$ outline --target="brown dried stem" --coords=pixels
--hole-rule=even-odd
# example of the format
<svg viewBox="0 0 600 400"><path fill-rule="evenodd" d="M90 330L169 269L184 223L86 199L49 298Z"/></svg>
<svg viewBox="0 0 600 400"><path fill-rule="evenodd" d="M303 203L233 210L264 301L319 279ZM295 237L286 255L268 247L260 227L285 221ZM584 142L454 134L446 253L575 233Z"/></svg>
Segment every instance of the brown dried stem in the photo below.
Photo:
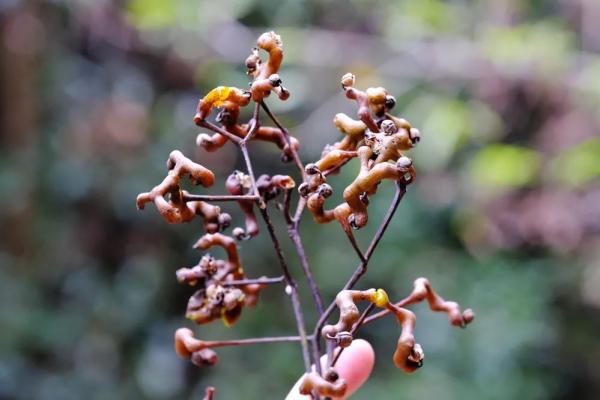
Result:
<svg viewBox="0 0 600 400"><path fill-rule="evenodd" d="M396 191L393 199L383 220L364 255L364 261L360 262L353 274L344 286L344 290L351 289L366 272L370 259L378 244L390 223L392 218L395 213L400 202L406 192L406 186L400 182L396 182ZM321 336L321 331L327 320L335 308L335 300L326 309L317 322L312 335L317 338ZM332 342L327 341L327 346L328 364L332 360L334 346Z"/></svg>
<svg viewBox="0 0 600 400"><path fill-rule="evenodd" d="M269 278L246 279L242 280L236 280L226 281L221 284L226 287L229 286L243 286L256 284L263 285L275 284L282 283L285 279L284 275L279 277Z"/></svg>
<svg viewBox="0 0 600 400"><path fill-rule="evenodd" d="M287 285L286 291L288 291L291 299L299 335L301 339L302 352L305 365L306 371L310 373L311 359L305 327L303 314L297 289L297 285L290 272L270 217L264 200L261 198L257 202L262 217L266 225L281 268L283 272ZM240 145L247 171L251 181L252 186L252 190L255 195L260 197L250 157L247 150L246 143L243 141ZM257 122L259 117L257 112Z"/></svg>

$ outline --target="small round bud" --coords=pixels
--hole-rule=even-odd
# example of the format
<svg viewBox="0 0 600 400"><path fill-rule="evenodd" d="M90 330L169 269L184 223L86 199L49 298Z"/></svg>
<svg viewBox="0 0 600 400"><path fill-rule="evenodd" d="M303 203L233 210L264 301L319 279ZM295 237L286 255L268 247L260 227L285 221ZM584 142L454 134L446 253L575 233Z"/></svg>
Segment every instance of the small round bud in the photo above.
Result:
<svg viewBox="0 0 600 400"><path fill-rule="evenodd" d="M237 227L233 229L232 233L234 237L238 240L244 240L246 236L246 234L243 228L239 227Z"/></svg>
<svg viewBox="0 0 600 400"><path fill-rule="evenodd" d="M195 365L200 367L207 366L213 366L217 364L218 358L217 353L210 349L204 349L199 351L192 353L190 360Z"/></svg>
<svg viewBox="0 0 600 400"><path fill-rule="evenodd" d="M325 183L319 186L317 190L319 194L325 198L327 198L332 195L333 192L331 186Z"/></svg>
<svg viewBox="0 0 600 400"><path fill-rule="evenodd" d="M227 213L221 213L218 217L219 227L220 225L221 230L225 229L230 226L232 220L231 216Z"/></svg>
<svg viewBox="0 0 600 400"><path fill-rule="evenodd" d="M393 109L394 108L396 104L396 100L394 96L390 95L387 95L385 99L385 107L389 110Z"/></svg>
<svg viewBox="0 0 600 400"><path fill-rule="evenodd" d="M398 132L398 129L396 125L392 120L387 119L383 121L382 120L380 128L383 132L389 135Z"/></svg>
<svg viewBox="0 0 600 400"><path fill-rule="evenodd" d="M292 292L292 287L290 285L286 285L285 290L285 292L286 294L291 296Z"/></svg>
<svg viewBox="0 0 600 400"><path fill-rule="evenodd" d="M317 166L317 165L313 163L310 163L305 166L305 172L309 175L314 175L320 172L320 170Z"/></svg>
<svg viewBox="0 0 600 400"><path fill-rule="evenodd" d="M304 182L303 183L299 185L298 190L299 194L304 198L305 198L310 194L309 191L309 187L308 183Z"/></svg>
<svg viewBox="0 0 600 400"><path fill-rule="evenodd" d="M350 346L353 340L353 337L351 333L346 331L344 331L338 333L335 338L336 344L343 348Z"/></svg>
<svg viewBox="0 0 600 400"><path fill-rule="evenodd" d="M275 87L280 86L282 83L282 81L279 75L277 74L273 74L268 78L271 85Z"/></svg>
<svg viewBox="0 0 600 400"><path fill-rule="evenodd" d="M349 72L344 75L341 80L341 83L343 87L353 86L355 82L355 76L351 73Z"/></svg>
<svg viewBox="0 0 600 400"><path fill-rule="evenodd" d="M413 142L413 145L415 145L420 142L420 132L419 130L415 128L411 128L409 132L410 137L412 142Z"/></svg>
<svg viewBox="0 0 600 400"><path fill-rule="evenodd" d="M412 164L412 160L404 155L397 160L396 166L401 169L405 169L409 168Z"/></svg>
<svg viewBox="0 0 600 400"><path fill-rule="evenodd" d="M330 368L325 372L324 377L325 379L330 382L335 382L339 379L339 375L335 369L331 368Z"/></svg>

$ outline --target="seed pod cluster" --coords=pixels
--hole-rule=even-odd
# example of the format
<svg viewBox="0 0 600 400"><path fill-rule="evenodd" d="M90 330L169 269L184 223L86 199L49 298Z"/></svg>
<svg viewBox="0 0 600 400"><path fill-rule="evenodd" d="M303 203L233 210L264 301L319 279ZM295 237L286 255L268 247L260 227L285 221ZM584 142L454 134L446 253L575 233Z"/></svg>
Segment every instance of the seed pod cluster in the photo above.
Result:
<svg viewBox="0 0 600 400"><path fill-rule="evenodd" d="M192 247L204 251L197 264L176 271L177 281L195 289L187 304L186 317L198 325L221 320L227 326L235 325L245 308L256 305L261 291L271 284L285 283L285 292L291 299L298 335L214 341L196 339L192 330L184 327L175 332L175 350L178 355L198 366L211 366L217 363L216 347L282 342L300 342L306 372L299 385L300 393L314 397L344 397L349 385L336 371L335 364L340 353L351 344L359 328L373 320L393 313L401 329L392 358L398 368L410 374L423 365L424 351L415 340L416 316L406 306L426 300L433 311L447 313L451 325L464 327L474 319L474 313L469 309L462 311L457 303L445 300L434 291L427 278L416 279L411 295L396 303L391 303L384 289L353 290L354 286L366 271L369 260L406 190L406 186L416 181L416 173L412 161L404 154L420 141L420 133L406 120L390 114L397 101L385 88L375 86L362 91L355 87L355 77L350 72L342 77L341 85L347 98L357 103L356 119L342 113L335 114L334 125L343 135L341 140L325 147L318 161L304 165L298 155L299 141L290 136L264 102L273 92L279 100L286 100L290 95L279 74L283 58L283 46L280 36L272 31L261 34L245 63L250 79L249 90L219 85L199 100L193 120L195 124L212 132L197 135L196 144L207 151L216 151L230 141L239 147L246 167L245 172L235 170L225 181L226 195L207 195L191 194L181 188L182 178L188 178L192 185L214 186L216 176L207 168L187 158L178 150L171 152L167 162L168 175L149 192L138 194L137 207L142 210L147 203L153 203L162 217L170 223L191 222L197 215L202 218L202 235ZM324 307L300 238L299 223L305 209L309 210L317 223L339 222L359 257L361 263L330 306ZM297 284L290 270L268 210L273 200L280 196L284 199L277 209L282 212L319 314L312 336L306 333ZM281 269L281 276L249 279L244 269L237 246L259 234L259 217L264 221ZM274 143L281 151L282 162L294 161L302 178L296 212L289 212L296 183L289 175L267 174L255 177L247 143L250 139ZM362 252L351 231L368 224L368 201L385 179L397 183L394 199L367 252ZM325 201L334 193L326 178L337 173L356 157L360 165L354 179L343 191L343 202L331 209L325 208ZM215 204L218 200L237 202L244 221L229 234L224 233L232 223L232 217ZM323 372L320 365L320 340L326 340L328 358ZM241 109L251 103L255 106L253 116L246 122L240 121ZM260 119L262 109L276 126L262 126ZM336 324L326 324L336 305L340 313ZM208 387L204 398L208 400L214 397L214 388ZM225 257L215 258L209 251L225 252ZM362 314L358 307L361 301L369 304ZM374 307L383 308L378 314L368 316ZM260 52L267 52L268 58L263 62Z"/></svg>
<svg viewBox="0 0 600 400"><path fill-rule="evenodd" d="M416 173L411 160L402 153L412 148L420 141L420 133L405 120L388 114L397 101L383 88L368 88L365 92L354 88L355 76L349 73L342 77L342 86L348 98L356 101L358 107L357 111L358 121L343 113L337 114L334 119L335 126L345 135L343 139L335 144L326 146L320 159L313 164L307 165L306 172L309 176L308 182L299 188L301 195L307 199L307 206L318 223L326 223L336 219L346 231L350 227L357 229L365 226L368 221L368 201L376 192L378 185L384 180L400 181L407 185L415 181ZM326 183L326 175L337 172L352 158L359 158L360 169L356 178L344 191L344 203L332 210L325 210L324 205L325 199L332 194L332 187Z"/></svg>

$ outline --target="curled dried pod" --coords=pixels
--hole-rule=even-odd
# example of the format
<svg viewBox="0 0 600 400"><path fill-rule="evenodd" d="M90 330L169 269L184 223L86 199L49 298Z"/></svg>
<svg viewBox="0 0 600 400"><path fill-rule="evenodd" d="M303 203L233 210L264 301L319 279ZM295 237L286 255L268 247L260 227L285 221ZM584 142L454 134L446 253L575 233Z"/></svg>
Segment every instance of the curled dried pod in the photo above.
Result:
<svg viewBox="0 0 600 400"><path fill-rule="evenodd" d="M336 334L336 335L333 339L336 345L339 346L343 348L348 347L352 344L353 338L352 334L350 332L344 331Z"/></svg>
<svg viewBox="0 0 600 400"><path fill-rule="evenodd" d="M353 158L357 157L357 152L353 150L348 150L332 149L326 153L314 164L319 170L324 172L339 169L343 165Z"/></svg>
<svg viewBox="0 0 600 400"><path fill-rule="evenodd" d="M411 373L415 371L423 365L424 355L423 349L415 340L414 333L416 322L415 314L411 311L388 303L387 308L391 310L395 315L401 327L401 331L393 357L394 365L406 373Z"/></svg>
<svg viewBox="0 0 600 400"><path fill-rule="evenodd" d="M326 155L329 152L334 149L351 151L357 149L360 142L364 139L367 128L366 124L359 120L355 120L343 113L337 113L334 118L334 123L336 127L344 136L341 141L337 142L330 146L327 146L324 150L322 156Z"/></svg>
<svg viewBox="0 0 600 400"><path fill-rule="evenodd" d="M412 162L406 156L399 157L397 163L381 162L373 165L371 158L374 155L372 149L367 146L361 146L358 151L359 157L361 161L361 168L359 174L355 179L344 191L344 199L350 208L352 213L349 218L349 223L355 228L360 228L366 225L368 221L367 201L365 203L365 196L370 196L376 193L379 183L386 179L408 183L414 182L416 175Z"/></svg>
<svg viewBox="0 0 600 400"><path fill-rule="evenodd" d="M217 260L209 254L207 254L202 257L197 265L191 268L182 268L176 271L176 276L179 283L185 283L194 286L199 283L202 284L211 279L221 279L229 273L226 264L223 260Z"/></svg>
<svg viewBox="0 0 600 400"><path fill-rule="evenodd" d="M323 377L316 372L306 373L303 378L299 388L300 393L304 395L310 395L313 391L322 396L343 397L347 389L347 384L345 380L339 377L336 371L331 368L325 374L326 378Z"/></svg>
<svg viewBox="0 0 600 400"><path fill-rule="evenodd" d="M318 223L327 223L336 220L340 223L345 231L350 231L351 229L348 220L351 214L351 210L347 203L342 203L333 209L325 209L324 205L326 198L330 197L332 193L332 188L327 184L322 184L312 193L308 195L306 205L308 210L312 213L314 220Z"/></svg>
<svg viewBox="0 0 600 400"><path fill-rule="evenodd" d="M287 100L290 94L288 90L283 86L281 78L278 74L271 74L268 78L262 79L257 79L252 82L250 90L252 94L252 99L256 102L261 102L264 98L269 96L271 92L275 92L280 100Z"/></svg>
<svg viewBox="0 0 600 400"><path fill-rule="evenodd" d="M437 312L444 312L448 314L449 321L452 325L465 328L464 327L473 321L475 316L473 311L471 309L467 309L462 312L459 304L453 301L447 301L434 291L428 279L422 277L415 280L413 292L411 294L406 300L407 304L419 302L427 299L427 301L431 310Z"/></svg>
<svg viewBox="0 0 600 400"><path fill-rule="evenodd" d="M181 358L190 359L196 366L210 366L215 365L218 361L218 357L214 351L208 347L208 343L195 338L193 332L188 328L179 328L175 333L174 337L175 341L175 351Z"/></svg>
<svg viewBox="0 0 600 400"><path fill-rule="evenodd" d="M224 263L223 274L222 279L231 274L231 278L236 280L240 279L244 279L244 273L236 242L235 242L234 238L228 236L221 233L215 233L211 234L206 234L197 240L193 247L198 249L207 250L213 247L221 247L227 252L227 259Z"/></svg>
<svg viewBox="0 0 600 400"><path fill-rule="evenodd" d="M200 184L205 187L213 186L215 178L213 172L203 166L192 161L186 157L178 150L173 150L167 161L168 174L161 183L153 188L150 192L142 193L137 196L136 203L138 209L143 209L148 202L153 202L161 215L170 223L190 222L196 215L206 215L204 214L217 215L220 211L220 209L209 208L204 202L188 201L184 200L185 191L180 190L180 181L182 177L187 176L194 185Z"/></svg>
<svg viewBox="0 0 600 400"><path fill-rule="evenodd" d="M289 95L286 89L281 86L281 80L277 74L281 65L283 58L283 45L280 36L271 31L262 34L257 41L257 47L252 50L251 54L246 60L247 72L254 78L250 90L255 101L260 101L269 95L271 91L275 91L280 99L285 100ZM267 62L263 63L259 56L258 48L266 51L269 55Z"/></svg>
<svg viewBox="0 0 600 400"><path fill-rule="evenodd" d="M206 234L199 239L193 247L196 248L207 250L213 247L221 247L227 252L227 260L214 260L212 265L218 269L210 278L209 282L221 283L232 280L242 280L246 278L242 265L235 239L220 233ZM253 306L257 303L259 292L267 286L260 284L239 285L238 289L228 288L225 289L235 294L236 302L243 302L243 306ZM228 324L235 322L241 310L236 307L232 307L232 311L228 312L224 320ZM190 299L188 310L192 309L195 316L204 315L205 309L199 307L197 301ZM239 297L239 290L244 295ZM204 313L199 315L199 309Z"/></svg>

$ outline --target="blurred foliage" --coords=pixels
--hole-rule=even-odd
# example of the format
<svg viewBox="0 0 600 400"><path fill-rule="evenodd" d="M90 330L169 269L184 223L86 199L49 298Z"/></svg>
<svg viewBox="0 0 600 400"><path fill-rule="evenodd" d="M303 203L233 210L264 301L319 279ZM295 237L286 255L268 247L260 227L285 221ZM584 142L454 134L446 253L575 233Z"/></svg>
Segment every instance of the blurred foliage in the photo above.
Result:
<svg viewBox="0 0 600 400"><path fill-rule="evenodd" d="M221 349L219 366L200 370L177 358L172 349L172 332L181 325L191 326L183 315L190 289L176 284L174 270L195 264L200 255L189 247L200 233L199 225L169 226L151 208L142 213L135 210L135 195L152 187L164 176L164 161L174 148L215 170L221 181L206 192L223 193L223 179L242 162L231 144L216 154L194 148L196 130L191 121L197 99L216 85L247 85L243 62L259 33L273 29L283 36L286 54L281 76L293 95L285 104L270 98L268 102L300 142L303 160L315 160L325 144L339 139L331 120L336 112L354 113L354 106L340 93L339 77L349 70L357 75L357 86L383 85L398 98L397 112L422 130L422 142L411 154L419 173L375 255L363 287L385 285L394 299L409 293L413 279L426 275L444 296L476 309L477 319L465 332L449 328L446 318L417 305L417 336L427 352L426 367L409 377L394 368L389 355L399 332L392 320L380 321L361 333L377 347L375 374L355 398L526 399L597 399L600 395L600 184L600 23L600 2L593 0L544 0L450 1L284 0L162 1L6 0L0 7L0 399L199 398L206 384L217 386L217 399L281 397L303 371L300 350L294 345ZM305 246L327 303L358 263L337 225L318 226L307 216L302 225ZM233 330L217 324L195 328L200 338L231 338L294 333L292 310L279 289L268 289L255 309L246 311ZM240 246L246 269L251 276L274 275L278 267L269 241L261 236ZM268 144L251 144L257 172L294 173L293 167L279 163L279 151ZM372 225L357 233L364 247L393 194L390 185L383 185L372 203ZM352 178L353 163L332 181L337 197ZM301 275L284 228L280 230L295 276ZM303 281L303 304L311 327L316 317ZM240 222L236 204L223 206Z"/></svg>

